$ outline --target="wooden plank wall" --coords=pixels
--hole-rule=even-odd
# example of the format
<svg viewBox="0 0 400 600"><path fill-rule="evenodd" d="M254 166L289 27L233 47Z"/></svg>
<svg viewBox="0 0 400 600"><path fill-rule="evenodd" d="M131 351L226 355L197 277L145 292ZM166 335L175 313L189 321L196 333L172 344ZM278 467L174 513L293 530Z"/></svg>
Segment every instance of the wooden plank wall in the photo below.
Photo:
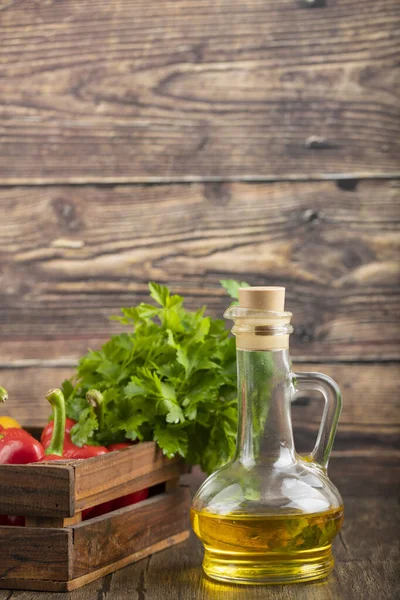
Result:
<svg viewBox="0 0 400 600"><path fill-rule="evenodd" d="M26 424L40 425L48 413L42 394L70 374L79 356L89 347L95 348L120 327L107 319L120 308L145 299L148 279L164 282L187 297L187 305L193 308L207 302L210 314L220 315L228 302L218 283L221 278L243 278L254 284L286 285L288 308L294 312L293 356L299 369L322 370L333 375L343 387L345 407L336 446L339 453L392 453L399 438L398 384L399 338L399 200L400 196L398 68L399 2L391 0L333 0L153 0L15 2L0 2L0 258L0 379L12 394L7 409ZM319 414L313 400L294 409L298 438L308 447L317 430Z"/></svg>

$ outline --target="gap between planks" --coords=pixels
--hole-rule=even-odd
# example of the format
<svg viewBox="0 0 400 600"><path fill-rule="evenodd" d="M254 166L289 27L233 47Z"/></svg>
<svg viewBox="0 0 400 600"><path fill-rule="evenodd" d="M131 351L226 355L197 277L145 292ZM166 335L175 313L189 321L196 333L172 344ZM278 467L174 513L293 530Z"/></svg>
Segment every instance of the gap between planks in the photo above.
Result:
<svg viewBox="0 0 400 600"><path fill-rule="evenodd" d="M173 177L150 177L146 176L140 177L119 177L115 176L109 177L75 177L71 179L61 178L6 178L0 179L0 188L15 187L21 186L26 187L78 186L147 185L186 185L194 183L217 183L232 182L255 183L293 182L332 181L352 179L360 180L365 179L400 179L400 172L391 172L387 173L366 171L359 172L339 173L323 173L310 176L306 174L296 174L284 176L243 175L231 176L199 176L193 175Z"/></svg>

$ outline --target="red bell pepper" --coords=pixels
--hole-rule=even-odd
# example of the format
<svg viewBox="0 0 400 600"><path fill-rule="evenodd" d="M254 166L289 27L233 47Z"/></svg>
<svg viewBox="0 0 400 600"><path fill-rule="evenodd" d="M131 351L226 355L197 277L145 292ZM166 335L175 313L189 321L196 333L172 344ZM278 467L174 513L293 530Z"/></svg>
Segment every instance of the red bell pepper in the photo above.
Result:
<svg viewBox="0 0 400 600"><path fill-rule="evenodd" d="M41 442L44 447L48 447L51 442L54 426L54 420L51 420L44 428L41 435ZM69 434L72 428L77 422L69 418L66 418L65 421L65 429L64 427L65 434Z"/></svg>
<svg viewBox="0 0 400 600"><path fill-rule="evenodd" d="M0 515L0 526L25 526L25 518L24 516L6 515Z"/></svg>
<svg viewBox="0 0 400 600"><path fill-rule="evenodd" d="M107 447L99 446L94 446L86 445L79 447L74 444L71 439L71 430L76 422L71 419L65 419L65 401L64 396L61 390L57 388L48 393L47 397L52 404L54 409L54 420L47 424L42 433L41 440L45 448L51 448L53 430L57 430L57 435L55 436L57 440L56 447L58 447L58 437L61 433L61 429L64 433L64 437L62 454L62 458L77 459L90 458L108 453ZM60 421L65 425L61 428ZM51 400L49 397L51 394Z"/></svg>
<svg viewBox="0 0 400 600"><path fill-rule="evenodd" d="M149 488L144 488L144 489L134 492L120 498L114 499L112 506L112 510L114 510L135 504L148 498L149 492Z"/></svg>
<svg viewBox="0 0 400 600"><path fill-rule="evenodd" d="M115 509L113 509L113 501L107 501L98 505L82 511L82 520L87 520L110 512Z"/></svg>
<svg viewBox="0 0 400 600"><path fill-rule="evenodd" d="M44 448L35 438L23 429L11 428L0 430L0 464L25 464L33 462L38 462L44 455Z"/></svg>

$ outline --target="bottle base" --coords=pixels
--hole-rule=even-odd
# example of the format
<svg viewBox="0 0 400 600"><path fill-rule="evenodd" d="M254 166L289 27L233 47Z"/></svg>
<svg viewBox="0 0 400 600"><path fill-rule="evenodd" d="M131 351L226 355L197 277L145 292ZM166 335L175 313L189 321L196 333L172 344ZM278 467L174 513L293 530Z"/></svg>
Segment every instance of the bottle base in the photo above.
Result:
<svg viewBox="0 0 400 600"><path fill-rule="evenodd" d="M262 554L248 554L215 552L211 549L205 549L203 564L203 569L207 576L215 580L232 583L252 585L298 583L322 579L328 576L332 571L334 563L331 546L311 551L303 551L287 554L268 553Z"/></svg>

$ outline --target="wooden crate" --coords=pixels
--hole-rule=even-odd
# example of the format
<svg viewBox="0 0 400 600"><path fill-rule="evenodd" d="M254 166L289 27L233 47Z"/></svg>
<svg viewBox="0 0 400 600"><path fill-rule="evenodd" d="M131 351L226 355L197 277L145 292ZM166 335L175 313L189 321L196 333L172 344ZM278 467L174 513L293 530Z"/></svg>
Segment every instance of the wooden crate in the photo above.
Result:
<svg viewBox="0 0 400 600"><path fill-rule="evenodd" d="M26 515L27 527L0 527L1 558L0 563L0 588L58 591L72 590L153 553L185 540L189 534L188 518L190 502L189 490L178 485L179 477L186 469L181 459L166 459L153 442L146 442L121 451L81 461L76 460L45 464L0 465L0 514ZM85 521L81 518L83 510L153 485L158 493L139 503Z"/></svg>

